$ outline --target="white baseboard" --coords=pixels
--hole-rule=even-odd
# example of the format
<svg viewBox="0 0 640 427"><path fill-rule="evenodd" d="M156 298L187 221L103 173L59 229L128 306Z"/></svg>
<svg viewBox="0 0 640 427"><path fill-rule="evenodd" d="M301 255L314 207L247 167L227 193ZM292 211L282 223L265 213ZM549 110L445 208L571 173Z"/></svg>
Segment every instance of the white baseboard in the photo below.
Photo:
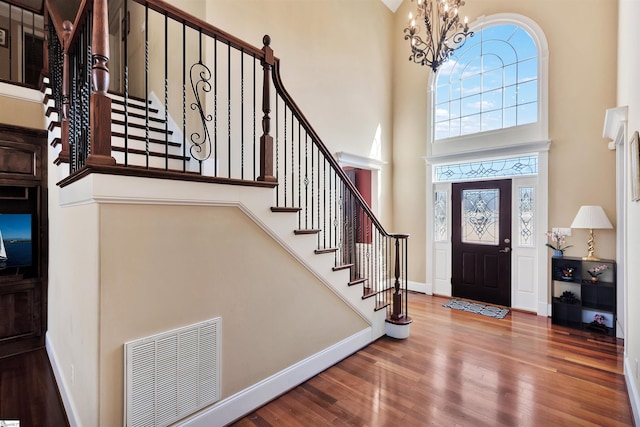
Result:
<svg viewBox="0 0 640 427"><path fill-rule="evenodd" d="M429 295L433 295L433 288L432 284L423 283L419 282L408 281L408 290L426 294Z"/></svg>
<svg viewBox="0 0 640 427"><path fill-rule="evenodd" d="M369 344L372 340L372 329L369 327L318 353L234 395L227 398L189 418L176 424L177 427L208 427L223 426L247 414L315 375L334 365L341 360Z"/></svg>
<svg viewBox="0 0 640 427"><path fill-rule="evenodd" d="M633 379L633 370L629 360L625 354L624 366L624 370L625 380L627 387L629 400L631 405L633 418L634 420L634 425L638 427L638 423L640 420L640 396L636 387L636 383Z"/></svg>
<svg viewBox="0 0 640 427"><path fill-rule="evenodd" d="M52 343L49 338L49 333L46 334L45 345L48 356L63 403L70 426L71 427L79 427L80 425L77 418L75 407L69 393L69 388L67 382L66 382L59 366L56 352Z"/></svg>

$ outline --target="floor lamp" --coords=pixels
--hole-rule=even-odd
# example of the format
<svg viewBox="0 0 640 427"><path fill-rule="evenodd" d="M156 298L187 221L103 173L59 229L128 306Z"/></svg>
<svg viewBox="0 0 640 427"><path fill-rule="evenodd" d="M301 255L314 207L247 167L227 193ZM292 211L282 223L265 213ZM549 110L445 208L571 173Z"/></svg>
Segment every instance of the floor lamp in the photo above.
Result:
<svg viewBox="0 0 640 427"><path fill-rule="evenodd" d="M613 227L602 207L600 206L586 205L588 206L581 206L570 228L576 228L589 229L588 250L587 256L583 257L582 260L595 261L600 260L594 255L595 249L594 229L612 229Z"/></svg>

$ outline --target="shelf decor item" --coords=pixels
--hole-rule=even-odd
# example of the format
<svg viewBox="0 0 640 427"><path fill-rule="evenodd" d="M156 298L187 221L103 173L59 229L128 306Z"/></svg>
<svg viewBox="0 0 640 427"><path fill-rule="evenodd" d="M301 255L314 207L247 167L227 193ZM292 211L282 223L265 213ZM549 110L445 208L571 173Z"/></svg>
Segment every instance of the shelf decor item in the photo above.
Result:
<svg viewBox="0 0 640 427"><path fill-rule="evenodd" d="M564 266L566 267L562 268L562 274L561 278L564 280L568 280L571 281L574 279L573 274L575 268L570 266Z"/></svg>
<svg viewBox="0 0 640 427"><path fill-rule="evenodd" d="M562 258L565 250L571 247L572 245L565 245L565 239L566 235L563 234L558 231L553 231L545 233L547 237L551 238L552 243L546 243L545 245L550 248L554 250L553 257L558 258Z"/></svg>
<svg viewBox="0 0 640 427"><path fill-rule="evenodd" d="M613 227L606 214L601 206L581 206L570 228L578 228L589 229L588 248L588 254L582 259L589 261L598 261L601 260L594 255L595 249L594 229L612 229Z"/></svg>
<svg viewBox="0 0 640 427"><path fill-rule="evenodd" d="M598 278L605 270L609 268L606 264L602 264L587 270L591 277L591 281L596 283L599 279Z"/></svg>

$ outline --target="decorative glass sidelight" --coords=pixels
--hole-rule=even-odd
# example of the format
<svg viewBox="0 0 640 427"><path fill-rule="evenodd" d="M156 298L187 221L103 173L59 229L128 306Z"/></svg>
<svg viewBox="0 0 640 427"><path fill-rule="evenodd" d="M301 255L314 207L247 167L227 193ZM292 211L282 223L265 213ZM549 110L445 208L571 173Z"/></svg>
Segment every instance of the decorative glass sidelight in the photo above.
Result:
<svg viewBox="0 0 640 427"><path fill-rule="evenodd" d="M525 247L534 247L534 242L533 236L534 234L534 191L533 187L519 187L518 191L519 203L519 245Z"/></svg>
<svg viewBox="0 0 640 427"><path fill-rule="evenodd" d="M467 243L487 245L499 245L499 200L500 194L499 189L468 190L463 190L462 195L462 242Z"/></svg>
<svg viewBox="0 0 640 427"><path fill-rule="evenodd" d="M438 242L448 241L448 233L447 220L448 216L447 207L447 191L436 191L434 195L434 240Z"/></svg>

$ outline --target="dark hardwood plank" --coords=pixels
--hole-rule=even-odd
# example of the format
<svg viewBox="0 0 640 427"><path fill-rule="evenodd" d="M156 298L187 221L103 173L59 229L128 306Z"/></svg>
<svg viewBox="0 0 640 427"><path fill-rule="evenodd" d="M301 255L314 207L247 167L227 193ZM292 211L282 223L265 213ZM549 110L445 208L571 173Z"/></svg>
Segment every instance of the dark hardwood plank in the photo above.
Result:
<svg viewBox="0 0 640 427"><path fill-rule="evenodd" d="M507 426L572 425L626 426L634 425L623 373L623 340L552 325L550 319L522 312L512 312L504 319L495 319L442 307L447 298L410 294L409 312L414 321L409 339L400 341L384 337L233 424L237 426L302 426L315 425L357 426L412 425Z"/></svg>
<svg viewBox="0 0 640 427"><path fill-rule="evenodd" d="M0 359L0 420L20 420L20 427L42 427L51 426L60 427L69 426L45 349L41 348L29 352Z"/></svg>

